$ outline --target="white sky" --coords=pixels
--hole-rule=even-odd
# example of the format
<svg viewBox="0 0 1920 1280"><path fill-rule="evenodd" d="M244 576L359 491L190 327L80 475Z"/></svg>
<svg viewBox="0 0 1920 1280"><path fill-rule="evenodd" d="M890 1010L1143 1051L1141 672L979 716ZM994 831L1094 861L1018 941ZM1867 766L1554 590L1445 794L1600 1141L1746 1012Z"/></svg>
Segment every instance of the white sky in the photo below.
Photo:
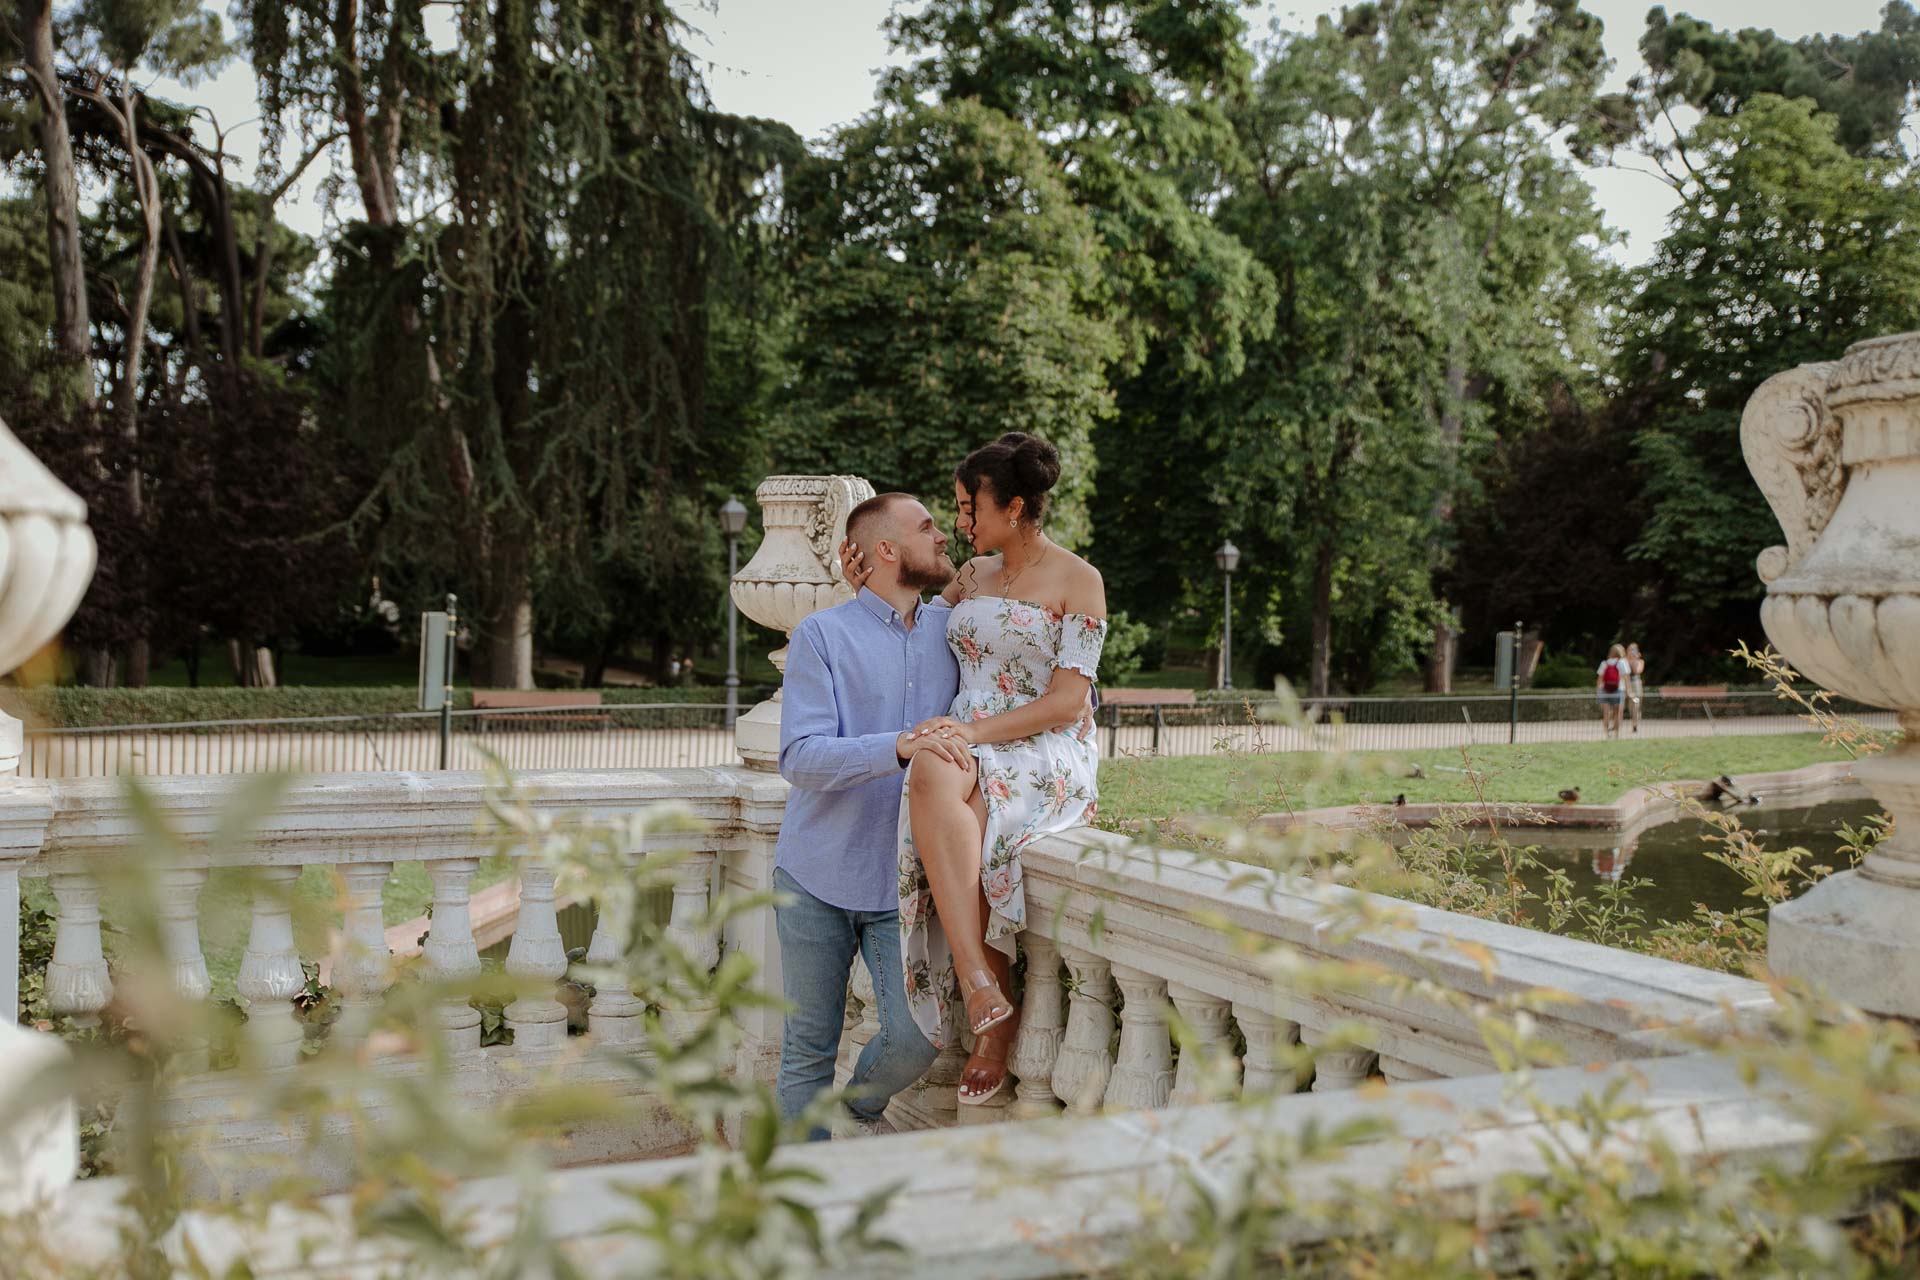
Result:
<svg viewBox="0 0 1920 1280"><path fill-rule="evenodd" d="M870 108L878 70L900 60L890 56L880 24L899 0L670 0L674 8L696 29L687 40L694 55L706 59L707 86L722 111L781 119L812 140ZM1852 33L1878 27L1882 0L1697 0L1668 4L1669 12L1685 12L1722 27L1770 27L1789 39L1820 31ZM1648 174L1626 169L1594 168L1587 175L1609 222L1627 237L1614 251L1625 263L1640 263L1650 256L1674 202L1666 185ZM228 146L240 157L239 176L247 177L259 141L257 110L252 72L238 59L215 78L190 90L163 84L155 89L210 108L229 133ZM1607 48L1615 63L1609 88L1621 88L1639 66L1637 40L1644 29L1649 0L1584 0L1586 8L1605 22ZM1262 38L1276 22L1286 29L1308 28L1319 13L1337 11L1340 5L1264 0L1249 14L1249 25ZM316 167L280 204L279 215L298 230L317 235L324 225Z"/></svg>

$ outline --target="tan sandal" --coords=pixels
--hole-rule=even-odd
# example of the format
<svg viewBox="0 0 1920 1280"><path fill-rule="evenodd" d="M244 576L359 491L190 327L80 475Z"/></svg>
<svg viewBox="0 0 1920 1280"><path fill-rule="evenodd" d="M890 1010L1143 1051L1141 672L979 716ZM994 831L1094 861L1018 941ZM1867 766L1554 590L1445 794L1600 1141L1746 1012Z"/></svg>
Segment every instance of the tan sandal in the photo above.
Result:
<svg viewBox="0 0 1920 1280"><path fill-rule="evenodd" d="M991 973L985 970L977 970L962 979L961 984L969 1025L976 1037L1014 1016L1014 1009L1010 1001L1001 990Z"/></svg>
<svg viewBox="0 0 1920 1280"><path fill-rule="evenodd" d="M962 1073L962 1080L957 1089L957 1099L961 1106L982 1106L993 1100L1007 1088L1012 1078L1007 1064L1017 1031L1009 1027L1004 1034L977 1036L974 1048ZM1001 1068L1000 1077L991 1089L983 1093L971 1094L967 1092L965 1076L977 1060L984 1063L998 1063Z"/></svg>

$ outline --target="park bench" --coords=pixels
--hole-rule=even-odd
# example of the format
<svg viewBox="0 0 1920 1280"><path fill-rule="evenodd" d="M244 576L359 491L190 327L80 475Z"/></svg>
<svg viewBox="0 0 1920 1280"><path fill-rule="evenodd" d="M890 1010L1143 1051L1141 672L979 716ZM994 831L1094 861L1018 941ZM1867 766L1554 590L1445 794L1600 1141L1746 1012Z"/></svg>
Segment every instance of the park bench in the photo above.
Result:
<svg viewBox="0 0 1920 1280"><path fill-rule="evenodd" d="M1657 696L1664 702L1672 702L1683 707L1697 707L1706 711L1712 704L1719 703L1724 704L1729 696L1728 686L1724 684L1714 685L1679 685L1661 686L1657 691Z"/></svg>
<svg viewBox="0 0 1920 1280"><path fill-rule="evenodd" d="M1193 705L1197 702L1196 692L1190 689L1102 688L1099 696L1101 704L1106 706Z"/></svg>
<svg viewBox="0 0 1920 1280"><path fill-rule="evenodd" d="M536 722L544 727L572 722L588 724L604 730L611 722L610 710L601 706L601 692L582 690L557 690L553 691L474 691L473 708L476 712L503 711L512 713L498 716L480 715L475 718L479 729L525 727ZM527 708L554 708L550 711L535 713Z"/></svg>

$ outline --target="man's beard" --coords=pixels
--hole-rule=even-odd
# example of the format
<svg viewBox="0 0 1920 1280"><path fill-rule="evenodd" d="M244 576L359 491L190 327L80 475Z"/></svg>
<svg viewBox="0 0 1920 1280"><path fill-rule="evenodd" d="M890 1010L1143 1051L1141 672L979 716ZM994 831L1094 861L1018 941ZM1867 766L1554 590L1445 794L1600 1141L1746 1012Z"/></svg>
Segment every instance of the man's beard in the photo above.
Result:
<svg viewBox="0 0 1920 1280"><path fill-rule="evenodd" d="M899 573L899 580L902 585L918 592L941 591L953 580L956 570L950 559L944 554L940 554L919 565L903 558Z"/></svg>

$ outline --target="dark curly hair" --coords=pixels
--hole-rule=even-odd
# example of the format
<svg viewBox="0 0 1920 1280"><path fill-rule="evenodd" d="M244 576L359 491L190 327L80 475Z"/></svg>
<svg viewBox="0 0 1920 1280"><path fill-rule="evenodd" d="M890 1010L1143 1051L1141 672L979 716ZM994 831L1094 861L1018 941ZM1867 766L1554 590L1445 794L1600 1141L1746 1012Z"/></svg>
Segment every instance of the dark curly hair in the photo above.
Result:
<svg viewBox="0 0 1920 1280"><path fill-rule="evenodd" d="M1016 498L1023 499L1023 518L1039 523L1045 517L1049 492L1059 479L1061 469L1058 450L1044 439L1016 430L970 452L955 471L956 479L976 505L981 484L986 483L996 501L1004 508Z"/></svg>

